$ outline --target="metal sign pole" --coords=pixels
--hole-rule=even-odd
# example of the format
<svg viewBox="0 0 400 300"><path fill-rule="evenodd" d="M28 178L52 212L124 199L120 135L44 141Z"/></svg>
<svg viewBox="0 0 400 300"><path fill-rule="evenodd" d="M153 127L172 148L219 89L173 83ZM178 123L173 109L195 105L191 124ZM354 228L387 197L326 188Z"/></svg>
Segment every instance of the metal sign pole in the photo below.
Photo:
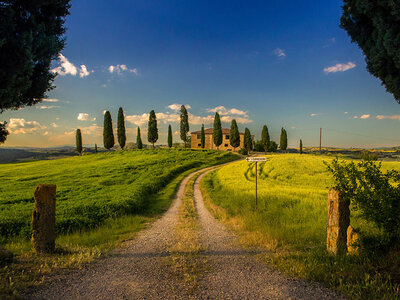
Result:
<svg viewBox="0 0 400 300"><path fill-rule="evenodd" d="M255 178L256 183L255 198L255 207L256 209L258 204L257 193L257 182L258 178L257 173L257 163L260 162L264 162L266 161L266 157L247 157L246 160L248 162L255 162L255 173L256 171Z"/></svg>
<svg viewBox="0 0 400 300"><path fill-rule="evenodd" d="M255 205L257 209L257 161L255 163L255 170L256 174L255 175L256 183L255 198L256 202L255 203L256 205Z"/></svg>

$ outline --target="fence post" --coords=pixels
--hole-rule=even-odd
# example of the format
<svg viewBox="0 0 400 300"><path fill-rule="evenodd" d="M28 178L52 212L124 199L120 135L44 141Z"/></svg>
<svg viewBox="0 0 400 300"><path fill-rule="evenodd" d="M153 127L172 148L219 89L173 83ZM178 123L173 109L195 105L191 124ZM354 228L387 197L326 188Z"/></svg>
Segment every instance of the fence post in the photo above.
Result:
<svg viewBox="0 0 400 300"><path fill-rule="evenodd" d="M328 202L328 214L327 237L327 250L335 255L339 253L345 253L347 250L347 230L350 224L350 216L349 201L343 200L338 190L330 189L329 193Z"/></svg>
<svg viewBox="0 0 400 300"><path fill-rule="evenodd" d="M35 201L31 224L32 230L32 236L31 241L34 248L37 253L43 252L50 253L54 251L55 247L55 220L56 198L56 185L39 184L36 188L34 194L34 199Z"/></svg>

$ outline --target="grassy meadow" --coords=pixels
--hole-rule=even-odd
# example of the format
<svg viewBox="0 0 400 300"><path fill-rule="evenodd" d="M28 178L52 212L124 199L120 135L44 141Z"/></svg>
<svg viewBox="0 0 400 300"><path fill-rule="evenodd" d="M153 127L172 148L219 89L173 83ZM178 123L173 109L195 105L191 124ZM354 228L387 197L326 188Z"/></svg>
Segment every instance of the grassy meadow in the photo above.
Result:
<svg viewBox="0 0 400 300"><path fill-rule="evenodd" d="M224 166L206 176L202 182L202 188L205 193L209 209L238 233L243 243L250 246L261 246L272 251L264 258L290 274L323 282L329 287L339 289L352 298L385 298L400 297L398 270L393 269L400 266L400 258L377 257L370 258L344 256L336 258L326 254L326 231L328 207L328 192L333 183L333 178L324 163L329 163L333 158L328 156L312 155L286 154L282 155L267 155L267 163L258 163L258 206L255 208L255 164L241 161ZM358 217L357 212L352 212L351 225L363 231L374 232L375 228ZM382 162L382 169L400 169L400 162Z"/></svg>

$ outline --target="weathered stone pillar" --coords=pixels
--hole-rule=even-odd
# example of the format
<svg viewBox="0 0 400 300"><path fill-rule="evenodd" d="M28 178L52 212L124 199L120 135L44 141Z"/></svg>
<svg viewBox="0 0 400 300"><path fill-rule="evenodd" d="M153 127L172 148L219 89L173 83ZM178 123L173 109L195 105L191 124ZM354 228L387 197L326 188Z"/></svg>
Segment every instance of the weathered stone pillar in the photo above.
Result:
<svg viewBox="0 0 400 300"><path fill-rule="evenodd" d="M345 253L347 249L347 230L350 224L350 216L349 201L344 201L341 197L339 191L332 189L329 192L328 204L329 206L328 220L327 231L327 250L332 253L336 254L340 252Z"/></svg>
<svg viewBox="0 0 400 300"><path fill-rule="evenodd" d="M54 251L55 245L55 220L56 198L56 185L39 184L36 188L34 194L34 199L35 201L31 224L32 228L32 236L31 241L34 248L37 253L41 252L50 253Z"/></svg>

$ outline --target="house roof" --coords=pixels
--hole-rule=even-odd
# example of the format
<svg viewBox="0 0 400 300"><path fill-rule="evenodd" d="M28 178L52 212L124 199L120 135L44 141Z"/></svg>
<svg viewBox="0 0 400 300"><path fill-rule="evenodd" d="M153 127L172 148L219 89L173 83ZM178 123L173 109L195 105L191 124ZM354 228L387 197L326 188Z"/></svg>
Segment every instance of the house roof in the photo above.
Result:
<svg viewBox="0 0 400 300"><path fill-rule="evenodd" d="M213 134L213 128L209 128L204 130L205 134ZM222 130L222 134L230 134L230 129L224 128ZM195 132L191 132L191 134L201 134L201 131L193 131ZM244 135L244 133L241 133L239 134Z"/></svg>

